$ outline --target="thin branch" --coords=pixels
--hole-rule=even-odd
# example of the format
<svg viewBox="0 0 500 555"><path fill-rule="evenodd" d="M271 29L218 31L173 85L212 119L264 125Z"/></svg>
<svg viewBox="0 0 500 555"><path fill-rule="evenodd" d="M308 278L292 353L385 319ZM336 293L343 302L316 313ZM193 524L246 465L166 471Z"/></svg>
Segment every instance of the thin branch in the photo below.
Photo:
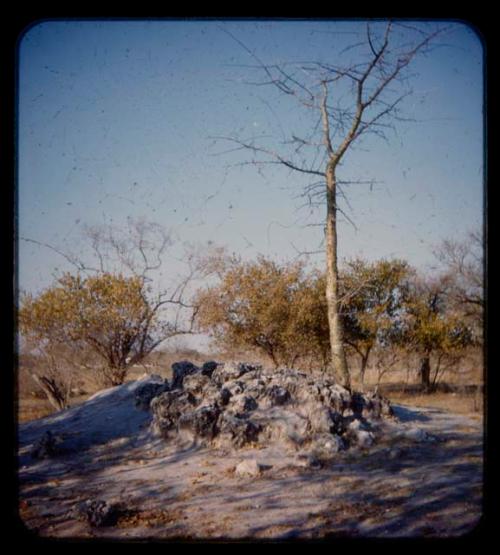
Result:
<svg viewBox="0 0 500 555"><path fill-rule="evenodd" d="M285 159L278 153L272 150L246 143L240 140L228 137L213 137L217 139L229 141L238 144L244 148L257 153L263 153L275 159L275 162L260 162L255 161L254 163L279 163L295 171L303 173L322 176L323 172L318 171L305 168L297 165L293 162Z"/></svg>
<svg viewBox="0 0 500 555"><path fill-rule="evenodd" d="M99 269L87 266L77 259L75 258L71 258L70 256L54 247L46 243L42 242L32 239L23 237L19 237L20 240L33 243L50 249L65 258L68 262L74 266L80 271L92 271L99 272Z"/></svg>

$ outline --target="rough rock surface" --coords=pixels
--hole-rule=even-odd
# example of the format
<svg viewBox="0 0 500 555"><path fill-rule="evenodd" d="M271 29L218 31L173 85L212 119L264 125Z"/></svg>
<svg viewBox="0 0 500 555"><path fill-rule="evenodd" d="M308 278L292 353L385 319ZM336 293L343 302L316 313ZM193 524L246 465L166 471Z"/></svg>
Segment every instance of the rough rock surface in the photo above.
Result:
<svg viewBox="0 0 500 555"><path fill-rule="evenodd" d="M158 386L158 394L149 402L153 417L151 428L154 433L165 438L178 438L200 444L218 447L240 448L248 444L280 444L290 449L305 450L318 460L328 459L350 446L365 448L371 446L376 440L375 422L393 414L389 401L376 393L352 393L327 377L310 375L291 369L266 369L261 366L238 362L219 364L211 360L200 368L187 360L172 364L173 376L171 386Z"/></svg>
<svg viewBox="0 0 500 555"><path fill-rule="evenodd" d="M266 466L261 464L255 459L247 459L249 460L244 460L237 464L235 468L235 476L248 476L255 477L259 476L266 467Z"/></svg>
<svg viewBox="0 0 500 555"><path fill-rule="evenodd" d="M110 504L103 500L94 499L94 500L89 499L77 505L74 512L76 517L87 521L90 526L95 527L110 526L115 524L118 514L118 506L114 504Z"/></svg>
<svg viewBox="0 0 500 555"><path fill-rule="evenodd" d="M135 405L137 409L148 411L150 407L150 403L153 398L166 391L170 391L170 384L159 376L150 376L151 381L138 388L135 394Z"/></svg>

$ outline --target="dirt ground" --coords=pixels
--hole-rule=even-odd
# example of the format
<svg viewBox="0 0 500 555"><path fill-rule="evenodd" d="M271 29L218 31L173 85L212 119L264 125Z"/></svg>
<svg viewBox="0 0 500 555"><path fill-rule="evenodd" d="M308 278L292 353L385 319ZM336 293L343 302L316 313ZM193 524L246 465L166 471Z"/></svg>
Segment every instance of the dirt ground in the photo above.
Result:
<svg viewBox="0 0 500 555"><path fill-rule="evenodd" d="M193 447L181 450L142 433L134 437L119 437L74 455L31 463L21 456L19 504L20 517L30 532L43 537L184 540L258 540L327 539L341 536L358 537L436 537L459 536L473 529L481 517L483 485L483 433L481 420L435 408L415 407L396 405L400 425L423 430L433 437L434 441L416 441L389 434L370 449L341 452L333 463L321 469L304 468L285 460L273 448L253 449L232 453ZM117 518L113 525L95 528L74 514L75 504L91 497L118 504ZM256 458L266 469L257 477L235 475L234 467L244 458ZM26 453L27 445L20 441L20 454Z"/></svg>

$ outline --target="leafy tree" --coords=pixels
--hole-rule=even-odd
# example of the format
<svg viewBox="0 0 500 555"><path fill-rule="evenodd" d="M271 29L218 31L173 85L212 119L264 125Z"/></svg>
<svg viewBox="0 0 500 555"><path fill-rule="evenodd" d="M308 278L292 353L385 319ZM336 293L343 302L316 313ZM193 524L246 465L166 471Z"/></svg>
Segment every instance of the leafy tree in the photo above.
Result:
<svg viewBox="0 0 500 555"><path fill-rule="evenodd" d="M160 318L159 309L165 301L150 302L144 278L140 276L128 277L108 273L83 278L79 275L64 274L54 286L50 287L37 296L24 295L19 312L19 323L22 334L42 347L55 344L86 345L96 354L101 362L99 372L103 385L110 386L123 383L129 368L143 359L161 342L167 338L183 332L173 324Z"/></svg>
<svg viewBox="0 0 500 555"><path fill-rule="evenodd" d="M278 264L261 256L256 262L233 262L220 275L220 283L199 292L196 302L199 307L199 325L202 330L210 332L222 347L254 348L267 356L276 367L282 364L293 366L300 357L318 353L323 359L327 348L328 332L323 283L319 276L304 276L302 263Z"/></svg>
<svg viewBox="0 0 500 555"><path fill-rule="evenodd" d="M447 368L458 363L466 347L472 344L473 338L471 327L464 322L461 314L453 310L448 297L449 282L446 277L430 278L415 277L410 283L406 293L403 323L401 330L400 339L406 348L417 352L420 356L420 377L422 386L428 391L432 390L440 376Z"/></svg>
<svg viewBox="0 0 500 555"><path fill-rule="evenodd" d="M304 277L299 286L294 297L293 318L290 324L290 341L301 349L302 357L308 357L314 365L318 366L324 370L328 368L330 361L330 340L326 298L324 294L326 280L324 272L315 271Z"/></svg>
<svg viewBox="0 0 500 555"><path fill-rule="evenodd" d="M371 263L359 259L348 262L345 270L342 274L342 307L341 314L343 319L345 334L345 340L349 348L360 358L360 380L363 385L366 368L371 353L376 346L382 349L390 349L398 332L398 326L405 286L405 281L409 274L410 269L407 263L401 260L382 260Z"/></svg>

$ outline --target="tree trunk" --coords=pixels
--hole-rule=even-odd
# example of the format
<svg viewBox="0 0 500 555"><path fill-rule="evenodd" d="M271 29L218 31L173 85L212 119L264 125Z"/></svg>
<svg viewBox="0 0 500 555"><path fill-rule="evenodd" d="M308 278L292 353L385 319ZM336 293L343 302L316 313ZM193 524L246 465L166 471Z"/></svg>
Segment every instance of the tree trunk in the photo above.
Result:
<svg viewBox="0 0 500 555"><path fill-rule="evenodd" d="M362 390L364 390L364 380L367 364L369 357L370 349L368 349L361 357L360 371L359 375L360 377L360 381Z"/></svg>
<svg viewBox="0 0 500 555"><path fill-rule="evenodd" d="M327 189L326 246L326 260L327 264L326 277L326 294L329 328L331 355L331 363L336 374L342 377L344 387L350 389L350 378L343 341L343 329L340 317L339 289L338 284L339 279L337 257L337 229L336 184L334 170L330 165L326 173Z"/></svg>
<svg viewBox="0 0 500 555"><path fill-rule="evenodd" d="M430 356L427 352L421 359L420 374L421 380L421 384L426 392L428 392L431 390L430 375L431 368L430 367Z"/></svg>
<svg viewBox="0 0 500 555"><path fill-rule="evenodd" d="M57 384L55 380L44 376L39 376L35 374L30 374L34 380L40 387L42 389L51 405L58 411L67 408L68 405L66 397Z"/></svg>

